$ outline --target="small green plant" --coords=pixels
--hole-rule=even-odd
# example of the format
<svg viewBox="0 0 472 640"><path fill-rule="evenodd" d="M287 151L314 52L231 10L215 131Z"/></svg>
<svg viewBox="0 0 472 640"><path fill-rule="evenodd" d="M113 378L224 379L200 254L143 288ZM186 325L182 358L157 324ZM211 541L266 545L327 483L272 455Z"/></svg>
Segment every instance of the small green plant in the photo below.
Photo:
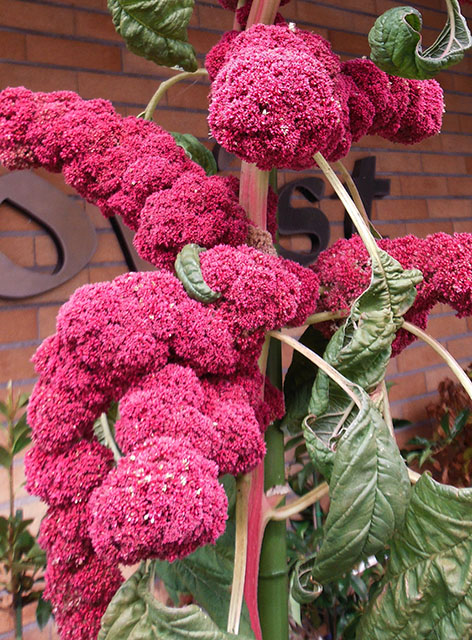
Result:
<svg viewBox="0 0 472 640"><path fill-rule="evenodd" d="M0 578L0 585L9 595L9 606L15 629L15 640L23 638L22 611L25 606L33 602L37 602L36 614L38 623L41 628L46 624L51 612L49 603L42 599L42 573L46 560L45 554L39 546L34 535L28 529L33 520L25 519L21 509L15 509L15 457L23 451L31 442L30 428L27 422L25 409L29 398L26 394L14 395L11 382L9 383L6 401L0 403L0 410L4 417L2 428L4 446L0 446L0 464L8 474L9 504L9 517L0 516L0 560L2 571Z"/></svg>

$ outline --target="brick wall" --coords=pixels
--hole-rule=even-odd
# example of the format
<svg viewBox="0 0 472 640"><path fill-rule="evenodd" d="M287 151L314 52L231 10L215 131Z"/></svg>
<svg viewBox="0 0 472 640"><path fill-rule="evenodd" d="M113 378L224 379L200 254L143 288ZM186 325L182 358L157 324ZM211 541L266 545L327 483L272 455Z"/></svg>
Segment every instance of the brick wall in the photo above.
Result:
<svg viewBox="0 0 472 640"><path fill-rule="evenodd" d="M109 98L123 115L140 113L160 82L172 73L128 52L114 30L104 0L0 0L0 87L22 85L34 90L52 91L62 89L76 90L85 98ZM472 84L472 59L469 55L461 64L439 76L447 96L443 135L410 148L393 145L377 137L365 137L353 149L345 163L350 170L355 160L372 154L377 157L377 177L391 179L390 196L374 204L373 219L381 234L397 237L411 232L421 236L437 231L472 231ZM67 283L47 293L19 301L0 300L0 397L5 394L7 380L12 379L17 390L30 391L35 379L30 357L43 338L54 331L54 320L59 307L79 285L112 278L128 269L110 224L93 206L85 204L57 175L38 170L40 176L81 204L97 230L98 246L88 266ZM281 10L287 18L328 38L344 59L368 54L366 35L378 13L404 2L391 0L294 0ZM448 372L434 353L423 345L414 344L390 365L391 394L394 415L423 423L426 404L435 398L436 385ZM55 247L42 228L6 204L0 205L0 250L20 264L34 270L52 271L57 261ZM208 84L202 80L177 84L161 103L155 120L169 130L193 133L208 145L206 115ZM188 35L200 58L232 24L232 15L220 7L216 0L197 0ZM437 307L429 325L430 332L444 343L463 366L472 361L472 319L456 319L447 307ZM442 0L421 0L414 5L422 12L425 24L424 37L429 44L446 19ZM330 217L332 241L342 237L343 209L339 201L330 199L330 188L320 207ZM18 505L38 521L44 508L22 490L22 463L17 464ZM25 640L54 637L51 628L41 633L34 627L32 610L25 612ZM0 640L10 638L8 619L0 614ZM0 512L7 511L5 482L0 481ZM286 172L280 174L280 185L294 178L294 173ZM471 17L471 6L464 10Z"/></svg>

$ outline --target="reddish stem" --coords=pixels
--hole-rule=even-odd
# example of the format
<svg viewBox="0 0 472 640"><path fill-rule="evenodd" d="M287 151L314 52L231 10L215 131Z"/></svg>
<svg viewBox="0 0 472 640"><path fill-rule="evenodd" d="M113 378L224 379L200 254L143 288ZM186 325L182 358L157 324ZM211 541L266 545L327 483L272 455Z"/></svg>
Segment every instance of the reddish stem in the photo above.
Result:
<svg viewBox="0 0 472 640"><path fill-rule="evenodd" d="M260 170L253 164L243 161L241 166L240 189L240 204L245 210L250 221L256 226L264 230L267 228L267 197L269 181L269 172Z"/></svg>
<svg viewBox="0 0 472 640"><path fill-rule="evenodd" d="M246 28L248 29L253 25L259 23L269 25L273 24L280 4L280 0L254 0L248 17Z"/></svg>

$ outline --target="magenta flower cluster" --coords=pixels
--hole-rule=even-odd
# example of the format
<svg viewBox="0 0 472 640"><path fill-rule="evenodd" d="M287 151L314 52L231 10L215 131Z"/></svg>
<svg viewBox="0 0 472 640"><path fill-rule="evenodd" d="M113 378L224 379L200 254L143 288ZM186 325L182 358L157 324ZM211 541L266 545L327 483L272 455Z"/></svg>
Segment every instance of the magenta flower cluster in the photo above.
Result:
<svg viewBox="0 0 472 640"><path fill-rule="evenodd" d="M426 327L429 312L438 303L444 303L456 310L459 317L472 316L472 233L456 233L452 235L444 233L435 233L423 239L410 235L400 238L379 240L378 245L401 264L406 269L417 268L422 272L424 280L417 286L417 294L414 304L405 315L406 320L422 328ZM371 274L371 267L368 254L359 236L355 235L349 240L340 239L329 249L320 254L317 262L312 268L319 277L323 293L320 298L319 310L331 311L349 309L353 302L369 285ZM393 352L395 356L415 339L413 335L400 329L393 344Z"/></svg>
<svg viewBox="0 0 472 640"><path fill-rule="evenodd" d="M117 114L110 103L100 99L85 101L73 92L34 93L24 88L7 88L0 93L0 163L11 170L40 167L56 172L62 171L66 182L88 201L98 206L105 216L121 215L125 223L136 232L136 249L143 258L160 267L171 265L183 245L193 242L208 247L221 243L236 245L245 242L248 230L247 216L238 202L238 184L236 180L217 176L208 177L202 168L188 158L182 148L177 146L172 136L154 123L132 117L124 118Z"/></svg>
<svg viewBox="0 0 472 640"><path fill-rule="evenodd" d="M173 560L189 554L198 547L215 541L225 531L226 495L217 477L226 473L236 474L252 470L265 454L263 432L270 421L283 415L283 396L258 372L257 363L266 331L302 321L315 308L318 298L318 277L310 270L246 246L235 248L221 244L201 254L202 273L208 284L222 295L216 302L206 305L188 297L181 283L168 271L126 274L108 282L81 287L59 311L56 334L45 340L33 358L40 377L31 397L28 414L35 445L26 458L27 489L49 504L49 512L42 525L40 540L48 552L45 595L52 601L62 639L96 637L103 612L121 582L118 562L130 564L149 557ZM115 426L116 439L123 455L115 467L111 452L95 439L93 423L112 401L119 401L120 416Z"/></svg>
<svg viewBox="0 0 472 640"><path fill-rule="evenodd" d="M205 63L212 82L209 122L213 136L227 150L265 170L275 167L299 170L313 166L315 152L321 152L328 160L335 161L346 155L352 144L367 134L376 134L393 141L411 144L440 132L444 107L442 90L435 80L409 80L388 75L379 69L370 60L358 59L341 64L339 57L332 52L330 44L319 35L298 29L292 23L268 26L258 24L243 32L229 31L209 53Z"/></svg>

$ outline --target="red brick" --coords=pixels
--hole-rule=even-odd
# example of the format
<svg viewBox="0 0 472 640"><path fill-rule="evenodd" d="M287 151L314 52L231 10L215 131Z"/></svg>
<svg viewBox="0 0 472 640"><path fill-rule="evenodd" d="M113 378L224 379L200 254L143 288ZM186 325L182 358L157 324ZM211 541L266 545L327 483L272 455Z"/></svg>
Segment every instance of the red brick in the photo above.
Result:
<svg viewBox="0 0 472 640"><path fill-rule="evenodd" d="M420 395L426 392L426 384L425 377L423 372L419 372L417 373L396 378L390 382L394 383L389 390L389 398L391 402Z"/></svg>
<svg viewBox="0 0 472 640"><path fill-rule="evenodd" d="M400 200L380 199L376 201L376 219L381 220L400 220L428 218L427 201L425 200Z"/></svg>
<svg viewBox="0 0 472 640"><path fill-rule="evenodd" d="M426 407L431 402L431 398L425 397L427 398L421 398L405 401L400 404L395 404L392 408L392 413L394 417L408 420L413 423L422 421L427 419Z"/></svg>
<svg viewBox="0 0 472 640"><path fill-rule="evenodd" d="M450 195L459 196L472 196L472 181L470 177L450 177L447 179L448 191Z"/></svg>
<svg viewBox="0 0 472 640"><path fill-rule="evenodd" d="M188 39L190 43L194 48L196 53L206 55L213 46L217 44L221 37L221 33L208 31L204 30L205 24L199 29L188 29Z"/></svg>
<svg viewBox="0 0 472 640"><path fill-rule="evenodd" d="M122 49L123 71L125 73L130 73L146 75L150 75L154 77L159 76L164 76L163 80L176 74L175 70L165 68L159 66L154 62L132 53L127 49Z"/></svg>
<svg viewBox="0 0 472 640"><path fill-rule="evenodd" d="M78 72L78 86L80 95L84 98L94 98L101 97L112 101L138 103L146 104L152 96L156 89L156 84L154 80L141 78L122 76L118 80L117 77L87 72Z"/></svg>
<svg viewBox="0 0 472 640"><path fill-rule="evenodd" d="M65 302L75 291L79 287L88 283L88 277L87 270L83 269L80 273L61 285L51 290L37 296L31 296L33 297L23 299L22 302L26 304L31 302L35 303L48 302Z"/></svg>
<svg viewBox="0 0 472 640"><path fill-rule="evenodd" d="M0 0L0 13L2 25L5 26L61 34L73 34L74 28L74 14L73 10L62 7L58 8L44 4L39 4L36 2L24 2L16 0Z"/></svg>
<svg viewBox="0 0 472 640"><path fill-rule="evenodd" d="M37 313L37 309L7 309L0 311L0 343L6 343L33 340L38 339Z"/></svg>
<svg viewBox="0 0 472 640"><path fill-rule="evenodd" d="M471 146L471 142L469 137L458 134L443 134L438 137L441 141L443 149L449 152L470 154ZM471 111L472 109L472 102L471 104Z"/></svg>
<svg viewBox="0 0 472 640"><path fill-rule="evenodd" d="M401 189L403 195L423 196L444 195L448 193L447 184L446 179L441 177L415 176L401 176Z"/></svg>
<svg viewBox="0 0 472 640"><path fill-rule="evenodd" d="M422 162L424 171L428 173L442 174L455 173L465 173L465 161L463 157L459 156L432 154L421 154Z"/></svg>
<svg viewBox="0 0 472 640"><path fill-rule="evenodd" d="M211 6L203 5L199 5L199 25L208 29L214 29L218 31L224 32L232 29L233 25L234 14L231 12L223 9L219 6L209 7Z"/></svg>
<svg viewBox="0 0 472 640"><path fill-rule="evenodd" d="M33 91L55 91L59 89L77 91L78 87L77 80L77 76L75 71L63 70L46 68L24 65L17 65L5 63L0 63L0 86L24 86Z"/></svg>
<svg viewBox="0 0 472 640"><path fill-rule="evenodd" d="M375 18L354 12L341 10L337 8L324 6L298 0L297 5L297 19L309 22L330 29L338 29L365 34L370 30L374 23ZM345 41L349 40L344 36Z"/></svg>
<svg viewBox="0 0 472 640"><path fill-rule="evenodd" d="M407 171L417 173L422 172L421 158L421 154L400 152L390 152L386 153L376 153L376 172L403 172Z"/></svg>
<svg viewBox="0 0 472 640"><path fill-rule="evenodd" d="M33 237L29 236L20 236L14 237L8 236L0 237L0 251L5 255L13 262L24 267L30 267L34 266L34 250Z"/></svg>
<svg viewBox="0 0 472 640"><path fill-rule="evenodd" d="M120 48L116 46L104 46L104 45L59 38L50 38L45 36L27 35L26 40L27 55L28 61L87 69L95 69L113 71L121 71L121 57Z"/></svg>
<svg viewBox="0 0 472 640"><path fill-rule="evenodd" d="M429 214L433 218L439 218L472 217L472 201L461 199L432 199L427 201Z"/></svg>
<svg viewBox="0 0 472 640"><path fill-rule="evenodd" d="M413 234L419 237L425 237L428 235L442 231L448 233L453 233L453 228L452 223L448 222L435 222L430 221L422 223L406 223L406 232Z"/></svg>
<svg viewBox="0 0 472 640"><path fill-rule="evenodd" d="M470 359L472 362L472 336L447 341L447 348L453 357L459 360Z"/></svg>
<svg viewBox="0 0 472 640"><path fill-rule="evenodd" d="M0 30L0 57L3 58L13 60L25 60L26 56L25 37L22 33L16 33Z"/></svg>
<svg viewBox="0 0 472 640"><path fill-rule="evenodd" d="M56 328L56 322L57 314L62 305L55 305L53 306L45 306L39 307L38 312L39 336L42 340L55 332Z"/></svg>
<svg viewBox="0 0 472 640"><path fill-rule="evenodd" d="M398 368L399 372L404 372L411 371L432 366L443 362L440 356L430 347L421 343L419 346L414 345L404 350L397 359Z"/></svg>
<svg viewBox="0 0 472 640"><path fill-rule="evenodd" d="M375 220L375 225L380 234L384 237L394 238L399 237L406 235L406 225L403 223L391 223Z"/></svg>
<svg viewBox="0 0 472 640"><path fill-rule="evenodd" d="M125 265L121 266L115 266L99 267L91 266L88 268L89 274L89 282L92 283L110 281L122 274L128 272L128 267Z"/></svg>
<svg viewBox="0 0 472 640"><path fill-rule="evenodd" d="M18 232L23 231L34 231L42 229L35 221L26 214L23 213L18 209L7 201L5 201L0 204L0 233L7 231L14 231Z"/></svg>
<svg viewBox="0 0 472 640"><path fill-rule="evenodd" d="M460 114L458 117L459 117L460 127L460 131L464 133L472 133L472 116Z"/></svg>
<svg viewBox="0 0 472 640"><path fill-rule="evenodd" d="M449 367L445 365L425 372L427 391L436 391L440 382L442 382L446 378L453 379L455 382L455 377Z"/></svg>
<svg viewBox="0 0 472 640"><path fill-rule="evenodd" d="M112 21L110 13L102 15L96 12L75 11L75 35L82 36L89 38L96 38L102 40L108 40L123 43L122 37L117 33Z"/></svg>
<svg viewBox="0 0 472 640"><path fill-rule="evenodd" d="M110 233L100 233L97 237L97 248L91 260L92 263L111 262L119 262L124 261L124 256L115 234L111 231Z"/></svg>
<svg viewBox="0 0 472 640"><path fill-rule="evenodd" d="M7 382L14 379L26 379L33 378L35 374L33 365L30 361L37 347L19 347L21 348L0 350L0 382Z"/></svg>
<svg viewBox="0 0 472 640"><path fill-rule="evenodd" d="M443 116L442 131L447 131L451 133L457 133L461 131L460 118L458 114L454 113L445 113Z"/></svg>
<svg viewBox="0 0 472 640"><path fill-rule="evenodd" d="M465 318L459 318L449 315L448 316L430 317L428 322L427 329L428 334L437 339L453 336L467 332L467 324Z"/></svg>
<svg viewBox="0 0 472 640"><path fill-rule="evenodd" d="M454 222L453 225L453 231L457 233L471 233L472 229L472 221L468 221Z"/></svg>
<svg viewBox="0 0 472 640"><path fill-rule="evenodd" d="M176 111L168 109L161 109L156 112L155 117L155 121L161 126L168 131L174 131L182 133L190 133L199 138L204 138L208 137L208 123L205 114L194 113L187 111Z"/></svg>
<svg viewBox="0 0 472 640"><path fill-rule="evenodd" d="M349 34L339 31L328 30L328 39L332 45L332 47L336 52L341 51L348 53L352 56L358 56L369 55L370 50L367 39L365 35L359 35Z"/></svg>
<svg viewBox="0 0 472 640"><path fill-rule="evenodd" d="M199 109L207 111L209 102L208 99L210 88L209 84L199 79L189 83L183 82L177 84L170 88L166 95L168 107L177 107L191 109Z"/></svg>
<svg viewBox="0 0 472 640"><path fill-rule="evenodd" d="M34 241L35 251L35 258L37 266L48 266L55 267L58 262L58 253L57 248L51 236L46 234L35 237Z"/></svg>

